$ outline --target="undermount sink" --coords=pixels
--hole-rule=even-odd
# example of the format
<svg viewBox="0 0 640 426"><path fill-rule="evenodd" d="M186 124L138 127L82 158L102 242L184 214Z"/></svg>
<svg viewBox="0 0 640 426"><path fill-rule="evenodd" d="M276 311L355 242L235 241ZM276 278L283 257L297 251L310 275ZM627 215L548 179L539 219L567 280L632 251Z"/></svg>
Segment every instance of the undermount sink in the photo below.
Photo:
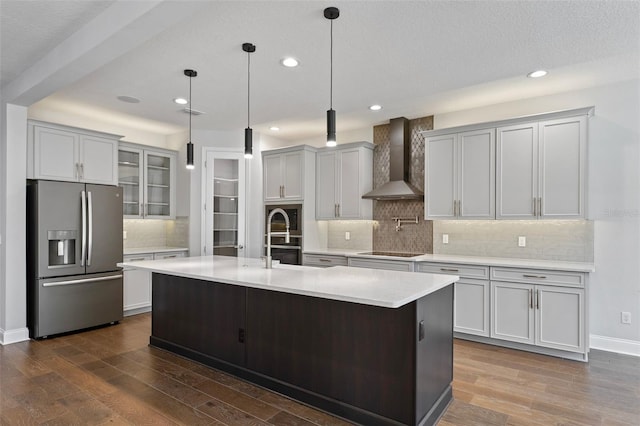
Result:
<svg viewBox="0 0 640 426"><path fill-rule="evenodd" d="M398 257L414 257L423 255L423 253L419 253L399 252L375 251L372 251L370 252L364 252L358 253L356 254L365 255L383 256Z"/></svg>

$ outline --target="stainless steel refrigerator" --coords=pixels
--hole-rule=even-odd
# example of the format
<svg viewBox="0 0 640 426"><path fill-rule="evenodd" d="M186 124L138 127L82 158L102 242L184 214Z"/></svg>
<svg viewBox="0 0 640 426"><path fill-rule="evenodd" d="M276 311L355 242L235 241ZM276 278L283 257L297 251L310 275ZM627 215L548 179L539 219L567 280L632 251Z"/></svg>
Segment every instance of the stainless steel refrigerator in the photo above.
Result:
<svg viewBox="0 0 640 426"><path fill-rule="evenodd" d="M122 236L122 189L114 186L39 180L29 180L27 186L27 313L30 338L38 338L120 321L123 315L123 277L121 269L115 265L122 260L123 247Z"/></svg>

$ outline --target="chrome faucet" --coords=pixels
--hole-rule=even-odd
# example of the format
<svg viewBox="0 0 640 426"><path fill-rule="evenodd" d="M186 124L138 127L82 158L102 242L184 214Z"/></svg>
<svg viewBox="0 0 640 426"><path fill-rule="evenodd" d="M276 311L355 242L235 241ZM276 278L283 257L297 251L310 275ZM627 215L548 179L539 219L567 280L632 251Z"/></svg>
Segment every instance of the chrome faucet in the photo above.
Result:
<svg viewBox="0 0 640 426"><path fill-rule="evenodd" d="M270 213L267 218L267 243L266 262L265 266L268 270L272 268L271 243L271 236L273 235L280 236L285 235L285 243L290 243L290 221L288 216L285 211L281 208L274 208ZM271 221L273 216L278 213L282 214L285 220L286 226L286 232L271 232Z"/></svg>

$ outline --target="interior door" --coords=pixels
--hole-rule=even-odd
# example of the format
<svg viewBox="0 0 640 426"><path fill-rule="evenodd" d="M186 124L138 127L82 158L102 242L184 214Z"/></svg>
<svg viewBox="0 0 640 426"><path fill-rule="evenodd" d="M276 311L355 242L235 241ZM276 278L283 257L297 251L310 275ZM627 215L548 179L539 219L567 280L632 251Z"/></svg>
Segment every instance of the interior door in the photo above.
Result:
<svg viewBox="0 0 640 426"><path fill-rule="evenodd" d="M123 242L122 238L123 232L122 208L123 190L119 187L113 186L87 184L86 189L88 202L87 206L88 238L87 263L86 273L93 273L115 271L119 269L116 264L123 260Z"/></svg>
<svg viewBox="0 0 640 426"><path fill-rule="evenodd" d="M205 210L203 215L205 219L203 228L204 254L210 254L243 257L245 253L245 184L245 160L241 152L229 152L207 151L206 156Z"/></svg>

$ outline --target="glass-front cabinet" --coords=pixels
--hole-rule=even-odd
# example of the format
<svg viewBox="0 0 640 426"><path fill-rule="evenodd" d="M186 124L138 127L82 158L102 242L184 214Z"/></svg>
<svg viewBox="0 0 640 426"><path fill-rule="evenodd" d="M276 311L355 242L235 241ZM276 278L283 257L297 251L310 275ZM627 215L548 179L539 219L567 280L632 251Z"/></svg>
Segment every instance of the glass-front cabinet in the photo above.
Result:
<svg viewBox="0 0 640 426"><path fill-rule="evenodd" d="M154 149L148 149L142 146L131 144L120 144L118 157L119 175L119 186L123 188L123 214L125 218L175 219L175 167L177 160L177 153L173 151Z"/></svg>
<svg viewBox="0 0 640 426"><path fill-rule="evenodd" d="M204 250L205 254L210 254L232 256L243 256L244 250L244 215L245 207L244 184L244 171L245 161L242 153L228 152L208 152L206 158L206 174L207 178L206 187L207 196L205 210L205 245Z"/></svg>

